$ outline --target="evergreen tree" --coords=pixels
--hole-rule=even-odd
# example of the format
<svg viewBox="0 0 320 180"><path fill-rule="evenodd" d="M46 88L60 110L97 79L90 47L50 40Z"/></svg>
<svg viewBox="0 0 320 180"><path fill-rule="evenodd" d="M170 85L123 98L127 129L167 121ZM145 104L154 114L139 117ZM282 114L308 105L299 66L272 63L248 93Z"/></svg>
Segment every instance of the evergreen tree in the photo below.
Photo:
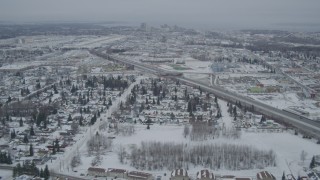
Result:
<svg viewBox="0 0 320 180"><path fill-rule="evenodd" d="M188 92L187 87L184 91L184 97L187 99Z"/></svg>
<svg viewBox="0 0 320 180"><path fill-rule="evenodd" d="M12 177L16 177L18 173L17 172L17 168L15 167L14 166L13 171Z"/></svg>
<svg viewBox="0 0 320 180"><path fill-rule="evenodd" d="M97 118L95 113L94 115L91 119L91 123L90 121L91 125L92 125L96 122Z"/></svg>
<svg viewBox="0 0 320 180"><path fill-rule="evenodd" d="M142 103L139 109L140 114L144 109L145 108L144 103Z"/></svg>
<svg viewBox="0 0 320 180"><path fill-rule="evenodd" d="M72 121L71 113L70 115L69 113L68 120L68 121Z"/></svg>
<svg viewBox="0 0 320 180"><path fill-rule="evenodd" d="M71 90L70 91L71 93L75 93L76 91L76 89L73 83Z"/></svg>
<svg viewBox="0 0 320 180"><path fill-rule="evenodd" d="M315 156L313 156L311 161L310 164L309 168L312 169L316 166L315 163Z"/></svg>
<svg viewBox="0 0 320 180"><path fill-rule="evenodd" d="M286 180L285 176L285 172L283 172L282 179L282 180Z"/></svg>
<svg viewBox="0 0 320 180"><path fill-rule="evenodd" d="M160 105L160 100L158 96L157 99L157 105Z"/></svg>
<svg viewBox="0 0 320 180"><path fill-rule="evenodd" d="M21 116L19 123L20 127L23 127L23 121Z"/></svg>
<svg viewBox="0 0 320 180"><path fill-rule="evenodd" d="M120 110L123 110L123 102L121 100L120 105Z"/></svg>
<svg viewBox="0 0 320 180"><path fill-rule="evenodd" d="M141 92L142 90L142 95L148 94L147 93L147 91L145 87L143 86L142 85L142 89Z"/></svg>
<svg viewBox="0 0 320 180"><path fill-rule="evenodd" d="M174 120L175 118L175 116L173 112L171 112L170 116L171 120Z"/></svg>
<svg viewBox="0 0 320 180"><path fill-rule="evenodd" d="M47 121L48 120L44 119L43 124L43 128L46 129L47 129Z"/></svg>
<svg viewBox="0 0 320 180"><path fill-rule="evenodd" d="M21 164L19 162L16 167L16 175L19 176L23 173L22 170Z"/></svg>
<svg viewBox="0 0 320 180"><path fill-rule="evenodd" d="M11 155L9 153L7 156L7 164L12 164L12 162Z"/></svg>
<svg viewBox="0 0 320 180"><path fill-rule="evenodd" d="M33 145L31 144L30 143L29 151L29 155L32 156L34 155Z"/></svg>
<svg viewBox="0 0 320 180"><path fill-rule="evenodd" d="M233 114L235 118L237 115L237 109L235 105L233 108Z"/></svg>
<svg viewBox="0 0 320 180"><path fill-rule="evenodd" d="M24 143L28 143L29 141L27 135L24 135L23 143L24 141Z"/></svg>
<svg viewBox="0 0 320 180"><path fill-rule="evenodd" d="M56 149L54 144L53 142L52 154L56 154Z"/></svg>
<svg viewBox="0 0 320 180"><path fill-rule="evenodd" d="M265 122L266 120L265 116L262 116L260 122L261 123Z"/></svg>
<svg viewBox="0 0 320 180"><path fill-rule="evenodd" d="M79 125L82 126L83 126L83 119L82 114L79 119Z"/></svg>
<svg viewBox="0 0 320 180"><path fill-rule="evenodd" d="M48 165L46 165L44 171L44 176L45 180L49 179L50 175L49 168L48 170Z"/></svg>
<svg viewBox="0 0 320 180"><path fill-rule="evenodd" d="M46 120L46 118L47 118L45 113L42 111L41 110L38 114L37 119L36 117L36 122L37 126L40 126L42 122Z"/></svg>
<svg viewBox="0 0 320 180"><path fill-rule="evenodd" d="M40 89L41 87L40 83L39 81L36 85L36 89Z"/></svg>
<svg viewBox="0 0 320 180"><path fill-rule="evenodd" d="M54 145L57 152L60 152L60 148L59 141L60 140L56 139L55 144L56 145Z"/></svg>
<svg viewBox="0 0 320 180"><path fill-rule="evenodd" d="M44 178L44 172L42 168L41 167L40 173L40 177L43 178Z"/></svg>
<svg viewBox="0 0 320 180"><path fill-rule="evenodd" d="M12 132L11 130L11 139L13 139L17 136L16 135L14 128Z"/></svg>
<svg viewBox="0 0 320 180"><path fill-rule="evenodd" d="M58 91L54 83L53 88L54 94L58 94ZM60 82L61 82L61 81L60 80Z"/></svg>
<svg viewBox="0 0 320 180"><path fill-rule="evenodd" d="M162 92L162 97L165 98L166 97L166 93L164 89Z"/></svg>
<svg viewBox="0 0 320 180"><path fill-rule="evenodd" d="M11 102L12 100L11 96L9 96L7 100L7 103Z"/></svg>
<svg viewBox="0 0 320 180"><path fill-rule="evenodd" d="M5 125L5 118L2 118L2 125Z"/></svg>
<svg viewBox="0 0 320 180"><path fill-rule="evenodd" d="M192 112L192 106L191 101L189 101L187 107L187 112L190 112L188 113Z"/></svg>
<svg viewBox="0 0 320 180"><path fill-rule="evenodd" d="M30 136L34 136L35 134L33 126L31 126L30 131Z"/></svg>

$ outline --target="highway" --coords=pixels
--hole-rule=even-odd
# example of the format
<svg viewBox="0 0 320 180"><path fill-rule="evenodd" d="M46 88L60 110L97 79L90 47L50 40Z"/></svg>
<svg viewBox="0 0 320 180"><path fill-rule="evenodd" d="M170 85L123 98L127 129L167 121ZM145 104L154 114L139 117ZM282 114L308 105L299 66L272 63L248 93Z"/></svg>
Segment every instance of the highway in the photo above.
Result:
<svg viewBox="0 0 320 180"><path fill-rule="evenodd" d="M171 78L179 80L179 81L190 85L196 87L201 87L205 91L215 94L218 97L226 100L233 103L237 101L244 105L248 107L254 106L254 111L262 114L272 118L276 120L280 120L295 127L300 130L320 140L320 122L314 121L302 116L290 113L273 107L262 103L248 97L243 96L226 90L218 86L209 86L194 80L182 77L176 76L172 76ZM93 54L101 57L127 64L133 65L139 69L143 70L143 72L158 75L165 72L165 70L159 69L153 66L129 60L117 58L118 57L110 57L109 55L105 54L100 51L94 51ZM166 73L170 73L169 71Z"/></svg>
<svg viewBox="0 0 320 180"><path fill-rule="evenodd" d="M193 80L185 78L175 77L181 82L182 82L195 86L200 86L203 90L214 94L218 97L222 98L234 103L239 100L243 106L244 105L248 107L254 106L254 111L255 111L273 118L279 120L281 120L296 127L301 129L302 130L319 139L320 139L320 123L306 118L301 116L289 113L284 111L262 103L247 97L242 96L238 94L232 93L234 92L229 92L222 88L217 86L214 86L210 87L202 83L198 82L196 82Z"/></svg>

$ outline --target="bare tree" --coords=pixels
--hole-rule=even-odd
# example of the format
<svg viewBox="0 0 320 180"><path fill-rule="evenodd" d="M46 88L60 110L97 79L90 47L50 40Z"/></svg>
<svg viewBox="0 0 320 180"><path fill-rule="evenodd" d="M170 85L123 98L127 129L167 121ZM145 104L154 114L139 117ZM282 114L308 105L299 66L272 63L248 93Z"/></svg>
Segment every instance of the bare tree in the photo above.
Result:
<svg viewBox="0 0 320 180"><path fill-rule="evenodd" d="M304 164L305 159L306 161L307 152L306 152L303 150L300 155L300 159Z"/></svg>
<svg viewBox="0 0 320 180"><path fill-rule="evenodd" d="M72 121L71 125L71 129L73 133L74 134L78 133L79 129L79 125L78 122L74 121Z"/></svg>
<svg viewBox="0 0 320 180"><path fill-rule="evenodd" d="M88 155L90 156L94 153L98 153L96 154L103 152L103 151L108 149L112 147L112 140L108 138L104 135L97 132L87 143L87 144Z"/></svg>
<svg viewBox="0 0 320 180"><path fill-rule="evenodd" d="M126 124L118 124L115 129L115 134L119 135L119 134L123 136L130 136L134 134L135 132L135 127L133 125L129 124L130 125Z"/></svg>
<svg viewBox="0 0 320 180"><path fill-rule="evenodd" d="M91 165L93 166L97 166L101 164L102 160L102 158L99 153L94 157L96 158L92 159Z"/></svg>
<svg viewBox="0 0 320 180"><path fill-rule="evenodd" d="M184 128L183 134L185 138L190 134L190 129L188 125L185 125Z"/></svg>
<svg viewBox="0 0 320 180"><path fill-rule="evenodd" d="M75 156L74 155L71 161L71 164L70 164L72 168L72 169L80 165L81 163L81 158L78 152Z"/></svg>
<svg viewBox="0 0 320 180"><path fill-rule="evenodd" d="M120 144L118 151L118 155L120 163L123 163L126 155L126 151L124 147L121 145Z"/></svg>
<svg viewBox="0 0 320 180"><path fill-rule="evenodd" d="M123 147L120 147L118 153L119 161L123 163L126 159L130 161L130 165L138 169L145 170L161 170L164 168L170 169L181 168L189 168L190 165L196 166L200 165L217 170L223 168L230 170L244 170L256 168L263 168L269 166L276 166L275 155L273 151L264 151L258 150L250 146L241 145L221 144L220 145L214 144L199 144L192 146L187 146L181 143L182 144L155 142L142 142L140 147L132 147L130 154L127 155Z"/></svg>

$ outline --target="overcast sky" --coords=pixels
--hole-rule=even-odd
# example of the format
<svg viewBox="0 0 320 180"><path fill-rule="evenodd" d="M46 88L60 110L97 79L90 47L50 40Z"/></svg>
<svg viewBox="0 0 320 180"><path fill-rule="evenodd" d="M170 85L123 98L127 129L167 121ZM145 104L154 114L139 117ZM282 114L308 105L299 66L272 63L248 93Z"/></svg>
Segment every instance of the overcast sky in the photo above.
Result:
<svg viewBox="0 0 320 180"><path fill-rule="evenodd" d="M0 0L0 21L11 22L30 22L53 21L75 21L79 22L88 21L116 21L133 22L137 23L143 22L159 24L162 23L182 25L215 27L216 26L250 28L254 27L261 28L267 28L271 26L282 24L293 24L297 26L320 26L320 0Z"/></svg>

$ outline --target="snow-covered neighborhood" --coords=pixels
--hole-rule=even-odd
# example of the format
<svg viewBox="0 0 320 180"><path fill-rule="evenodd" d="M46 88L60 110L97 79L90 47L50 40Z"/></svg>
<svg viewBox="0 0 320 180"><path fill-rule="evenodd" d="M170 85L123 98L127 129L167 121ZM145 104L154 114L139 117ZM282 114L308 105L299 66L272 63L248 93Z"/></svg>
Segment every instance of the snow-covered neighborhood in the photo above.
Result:
<svg viewBox="0 0 320 180"><path fill-rule="evenodd" d="M78 25L65 23L38 27L31 26L0 25L0 179L81 179L179 180L318 180L320 176L320 51L319 47L320 33L296 33L281 31L248 30L244 31L205 31L167 25L153 26L146 23L136 26L84 24ZM17 30L8 32L8 28Z"/></svg>

